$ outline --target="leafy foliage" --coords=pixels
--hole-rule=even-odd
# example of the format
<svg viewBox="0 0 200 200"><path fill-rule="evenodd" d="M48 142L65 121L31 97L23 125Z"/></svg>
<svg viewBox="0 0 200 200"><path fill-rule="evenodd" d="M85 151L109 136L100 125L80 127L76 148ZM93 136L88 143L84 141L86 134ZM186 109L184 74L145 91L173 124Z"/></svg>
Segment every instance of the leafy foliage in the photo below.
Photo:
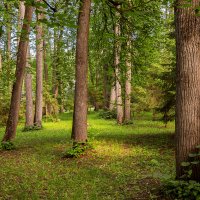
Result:
<svg viewBox="0 0 200 200"><path fill-rule="evenodd" d="M93 148L92 144L87 142L88 143L75 143L72 148L67 151L64 157L71 158L77 158L84 154L87 150L92 149L93 149Z"/></svg>
<svg viewBox="0 0 200 200"><path fill-rule="evenodd" d="M1 149L4 150L9 151L10 150L14 150L15 149L15 145L10 141L5 141L7 142L2 142L1 145Z"/></svg>
<svg viewBox="0 0 200 200"><path fill-rule="evenodd" d="M111 110L113 111L107 110L102 110L104 111L100 111L99 114L100 117L106 119L116 119L117 117L117 115L116 110Z"/></svg>

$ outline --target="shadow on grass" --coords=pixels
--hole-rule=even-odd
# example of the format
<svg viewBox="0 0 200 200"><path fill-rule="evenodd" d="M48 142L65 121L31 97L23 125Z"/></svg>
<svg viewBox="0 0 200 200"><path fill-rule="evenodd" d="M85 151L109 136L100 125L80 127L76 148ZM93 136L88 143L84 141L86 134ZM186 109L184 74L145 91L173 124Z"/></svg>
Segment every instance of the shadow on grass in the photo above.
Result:
<svg viewBox="0 0 200 200"><path fill-rule="evenodd" d="M150 133L142 134L111 134L101 133L103 134L96 135L96 136L91 134L91 138L93 136L95 139L100 141L103 140L107 142L113 142L122 143L128 145L138 146L150 148L155 148L164 146L166 147L173 148L174 146L175 141L174 134L172 133L158 133L154 134Z"/></svg>

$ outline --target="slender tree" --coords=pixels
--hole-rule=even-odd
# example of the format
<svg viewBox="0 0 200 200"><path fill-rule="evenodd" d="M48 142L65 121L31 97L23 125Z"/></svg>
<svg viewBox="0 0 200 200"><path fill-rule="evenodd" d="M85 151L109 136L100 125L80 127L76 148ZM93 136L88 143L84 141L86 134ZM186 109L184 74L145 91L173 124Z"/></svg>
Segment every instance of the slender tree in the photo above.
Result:
<svg viewBox="0 0 200 200"><path fill-rule="evenodd" d="M120 77L121 77L120 74L120 53L121 49L119 37L120 35L120 27L119 18L119 14L117 11L116 15L117 21L115 25L114 31L115 37L114 57L115 74L116 78L116 95L117 113L117 122L118 124L122 124L123 122L123 113L122 96L122 91ZM120 6L116 6L119 8L120 8Z"/></svg>
<svg viewBox="0 0 200 200"><path fill-rule="evenodd" d="M3 138L3 142L12 140L15 137L19 114L22 85L25 72L26 63L26 59L28 44L28 40L30 29L30 25L32 18L33 8L30 6L26 6L25 11L24 24L23 22L22 30L20 38L19 46L17 56L17 62L16 67L15 80L13 85L12 94L11 100L9 113L5 134Z"/></svg>
<svg viewBox="0 0 200 200"><path fill-rule="evenodd" d="M34 122L35 126L42 128L42 117L43 99L43 27L41 22L40 21L42 18L43 20L43 13L41 13L41 9L38 9L37 19L36 34L36 93L35 114L35 118ZM43 2L40 0L36 1L39 2Z"/></svg>
<svg viewBox="0 0 200 200"><path fill-rule="evenodd" d="M33 112L33 98L32 91L33 93L32 84L32 75L30 71L31 67L29 62L30 58L30 48L28 43L27 57L26 64L25 85L26 95L26 114L25 114L26 116L25 127L33 127L34 123Z"/></svg>
<svg viewBox="0 0 200 200"><path fill-rule="evenodd" d="M85 143L87 140L87 107L88 93L87 84L88 62L88 46L89 28L90 12L91 0L81 0L80 5L78 21L77 37L76 50L76 72L75 76L76 80L75 87L74 111L73 118L72 139L76 142L81 142Z"/></svg>
<svg viewBox="0 0 200 200"><path fill-rule="evenodd" d="M131 119L131 55L130 51L131 41L130 37L128 37L127 45L127 49L126 66L126 72L125 89L125 97L124 114L124 120L125 122L129 122Z"/></svg>
<svg viewBox="0 0 200 200"><path fill-rule="evenodd" d="M176 40L177 64L176 69L177 75L176 79L177 83L176 94L176 120L175 124L176 128L176 174L178 179L184 174L184 170L180 163L188 160L189 153L192 153L195 149L196 145L200 145L200 113L199 115L200 107L199 99L200 95L200 70L199 66L200 60L200 25L200 19L195 13L195 7L199 5L199 0L191 0L191 7L184 7L185 0L177 0L175 10L176 34ZM196 166L193 170L192 179L200 181L200 168Z"/></svg>

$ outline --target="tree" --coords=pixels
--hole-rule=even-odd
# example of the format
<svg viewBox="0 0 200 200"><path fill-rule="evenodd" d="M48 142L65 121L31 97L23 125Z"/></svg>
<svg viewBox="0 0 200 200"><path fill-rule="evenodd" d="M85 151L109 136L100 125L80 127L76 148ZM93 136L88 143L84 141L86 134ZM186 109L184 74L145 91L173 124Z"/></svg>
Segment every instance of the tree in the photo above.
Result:
<svg viewBox="0 0 200 200"><path fill-rule="evenodd" d="M33 9L32 6L27 5L25 9L25 15L21 33L18 51L17 56L16 71L15 76L15 80L13 85L12 94L11 100L9 113L5 134L3 138L3 142L12 140L15 137L19 114L22 85L24 77L26 64L26 58L28 46L28 40L30 29L30 25L32 18Z"/></svg>
<svg viewBox="0 0 200 200"><path fill-rule="evenodd" d="M121 81L120 78L121 77L120 70L120 54L121 46L119 38L120 36L120 28L119 17L119 13L116 14L117 20L114 30L115 38L114 56L115 75L116 79L116 86L115 84L116 90L116 96L117 118L117 122L118 124L122 124L123 122L123 112L122 95ZM120 8L120 6L116 6L119 8Z"/></svg>
<svg viewBox="0 0 200 200"><path fill-rule="evenodd" d="M126 72L125 89L125 97L124 114L124 122L129 122L131 119L131 71L132 73L131 66L132 68L131 63L131 52L130 54L131 39L129 35L127 43L127 47L128 53L127 51L126 66Z"/></svg>
<svg viewBox="0 0 200 200"><path fill-rule="evenodd" d="M80 5L78 21L77 37L76 50L76 68L75 81L76 79L75 88L74 110L73 118L72 139L76 142L81 142L85 143L87 140L87 106L88 94L87 83L88 61L88 46L89 28L90 12L91 0L81 0Z"/></svg>
<svg viewBox="0 0 200 200"><path fill-rule="evenodd" d="M200 70L199 66L200 60L200 45L199 47L200 39L200 18L195 15L195 7L200 5L198 0L191 0L191 7L184 7L184 0L177 0L175 10L176 34L176 50L177 54L176 59L177 62L176 69L177 76L176 77L177 86L176 91L176 120L175 124L176 128L176 172L177 178L181 178L184 173L184 169L180 164L188 160L189 153L195 152L195 147L200 144L200 113L199 115L200 105L199 101L200 93ZM192 179L200 181L200 168L195 166L192 175Z"/></svg>
<svg viewBox="0 0 200 200"><path fill-rule="evenodd" d="M43 99L43 27L41 21L39 21L43 19L43 14L41 11L41 9L38 9L37 17L36 36L36 94L35 113L35 118L34 122L35 126L39 127L40 129L42 126L42 117ZM38 0L39 3L43 2L40 0Z"/></svg>

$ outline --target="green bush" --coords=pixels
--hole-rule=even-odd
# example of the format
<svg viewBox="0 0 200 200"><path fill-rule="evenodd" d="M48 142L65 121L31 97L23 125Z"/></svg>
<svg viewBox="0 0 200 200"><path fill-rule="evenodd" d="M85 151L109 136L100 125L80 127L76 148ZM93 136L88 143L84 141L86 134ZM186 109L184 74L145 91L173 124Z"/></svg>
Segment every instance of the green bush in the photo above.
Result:
<svg viewBox="0 0 200 200"><path fill-rule="evenodd" d="M77 143L75 144L74 144L72 148L67 151L64 156L64 157L71 158L77 158L85 153L86 150L93 149L93 146L89 143Z"/></svg>
<svg viewBox="0 0 200 200"><path fill-rule="evenodd" d="M15 145L10 141L5 141L7 142L2 142L1 145L1 149L4 150L14 150L15 149Z"/></svg>
<svg viewBox="0 0 200 200"><path fill-rule="evenodd" d="M177 180L173 181L169 181L166 185L165 192L165 194L173 199L188 200L200 200L200 183L191 180L187 181L181 180Z"/></svg>
<svg viewBox="0 0 200 200"><path fill-rule="evenodd" d="M200 154L200 145L196 146L196 151L192 153L190 153L188 157L189 157L187 162L182 162L181 164L184 169L184 174L181 178L181 180L169 181L167 182L165 190L165 194L171 197L173 197L173 199L194 200L200 200L200 183L194 180L191 180L192 175L193 173L193 169L197 167L198 166L199 167L200 162L199 158Z"/></svg>
<svg viewBox="0 0 200 200"><path fill-rule="evenodd" d="M99 114L100 117L104 119L116 119L117 117L117 115L116 110L111 111L107 110L108 111L101 111Z"/></svg>

